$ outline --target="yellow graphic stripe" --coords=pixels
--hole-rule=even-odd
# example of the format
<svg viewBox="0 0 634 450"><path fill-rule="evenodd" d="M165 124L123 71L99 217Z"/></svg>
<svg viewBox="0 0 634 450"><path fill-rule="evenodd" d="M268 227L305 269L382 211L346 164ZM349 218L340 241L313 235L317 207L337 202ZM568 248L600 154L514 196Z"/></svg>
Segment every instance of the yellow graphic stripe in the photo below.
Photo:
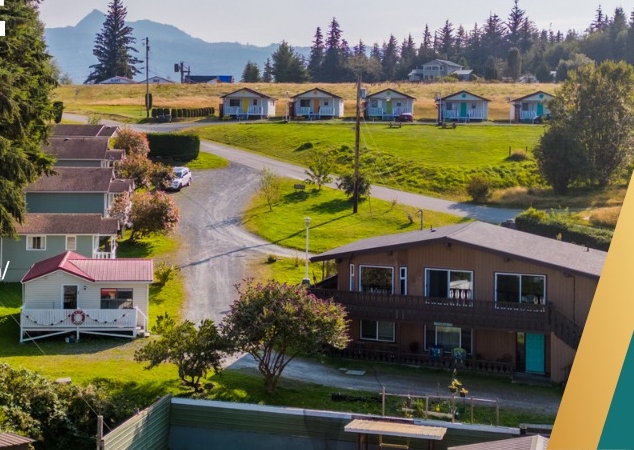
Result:
<svg viewBox="0 0 634 450"><path fill-rule="evenodd" d="M634 328L634 297L631 293L630 284L634 278L634 236L634 189L628 189L620 214L618 222L602 272L571 372L555 422L548 449L597 449ZM623 433L631 433L631 430L623 430Z"/></svg>

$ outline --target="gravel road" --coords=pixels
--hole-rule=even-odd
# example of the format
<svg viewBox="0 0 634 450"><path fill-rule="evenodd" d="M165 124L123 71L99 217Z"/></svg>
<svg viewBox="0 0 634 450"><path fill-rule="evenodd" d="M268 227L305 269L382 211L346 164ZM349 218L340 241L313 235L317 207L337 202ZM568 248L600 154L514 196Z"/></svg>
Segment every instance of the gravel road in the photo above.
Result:
<svg viewBox="0 0 634 450"><path fill-rule="evenodd" d="M248 262L255 258L264 258L271 253L283 256L293 256L298 252L271 244L248 232L241 225L241 214L246 203L256 190L259 179L259 172L231 162L227 169L198 171L194 172L192 185L173 195L182 212L177 232L180 244L176 263L187 281L187 302L183 311L184 318L197 322L206 317L219 323L236 296L235 284L251 275L247 272Z"/></svg>

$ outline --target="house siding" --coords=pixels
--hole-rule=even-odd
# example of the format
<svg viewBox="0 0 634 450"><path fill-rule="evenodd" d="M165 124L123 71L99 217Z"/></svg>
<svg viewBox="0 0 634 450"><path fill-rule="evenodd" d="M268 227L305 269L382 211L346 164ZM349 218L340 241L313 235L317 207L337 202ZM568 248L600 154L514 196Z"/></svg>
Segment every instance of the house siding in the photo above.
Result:
<svg viewBox="0 0 634 450"><path fill-rule="evenodd" d="M33 213L92 213L105 214L106 194L102 193L27 193L26 199L28 212Z"/></svg>
<svg viewBox="0 0 634 450"><path fill-rule="evenodd" d="M360 266L394 267L394 294L401 294L398 279L398 267L407 267L407 296L425 296L425 269L446 269L472 272L473 299L477 301L494 302L496 297L496 273L511 274L536 275L545 277L545 303L570 320L574 319L577 325L584 326L598 281L597 277L578 274L572 276L560 268L551 267L546 263L527 261L508 255L497 253L455 242L434 242L400 249L384 249L371 253L360 253L351 258L341 258L337 260L338 270L338 291L350 291L350 264L354 265L354 282L353 291L359 291ZM522 329L503 329L472 328L472 338L473 356L482 359L516 364L518 359L518 333L529 332ZM544 333L544 369L554 383L564 381L575 353L574 349L560 340L552 332ZM413 342L418 343L421 350L425 349L425 327L434 327L435 323L417 319L409 320L405 316L395 320L395 340L402 351L408 351ZM360 322L362 317L352 315L349 330L353 342L360 340ZM472 326L460 323L460 319L447 316L447 322L454 326L468 329Z"/></svg>
<svg viewBox="0 0 634 450"><path fill-rule="evenodd" d="M10 262L5 279L8 282L19 282L33 264L66 251L66 235L46 235L46 250L26 250L26 240L25 236L20 236L17 240L5 238L2 238L3 260ZM92 235L77 235L77 247L75 252L88 257L93 257Z"/></svg>

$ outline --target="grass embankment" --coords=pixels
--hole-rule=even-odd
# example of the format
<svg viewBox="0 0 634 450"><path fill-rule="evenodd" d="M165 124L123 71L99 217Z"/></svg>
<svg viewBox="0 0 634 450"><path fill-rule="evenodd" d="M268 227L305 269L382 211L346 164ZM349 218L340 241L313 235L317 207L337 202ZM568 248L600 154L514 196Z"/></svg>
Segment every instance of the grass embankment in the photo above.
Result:
<svg viewBox="0 0 634 450"><path fill-rule="evenodd" d="M276 99L275 117L283 117L290 97L318 87L344 99L344 117L351 117L355 116L356 100L356 85L352 83L327 84L323 83L242 83L209 85L205 84L152 84L148 87L153 95L153 107L182 108L215 107L217 112L222 96L244 87L252 89ZM472 82L424 84L420 83L397 82L365 85L369 95L387 89L393 89L415 98L414 109L414 116L417 120L432 121L438 116L434 98L438 95L443 97L464 90L489 99L489 120L505 122L509 120L510 110L507 98L517 98L539 90L555 94L558 86L554 84L498 83L480 83ZM136 122L146 118L145 101L146 84L133 84L131 85L65 85L55 89L55 100L64 101L65 111L89 115L95 113L125 121Z"/></svg>
<svg viewBox="0 0 634 450"><path fill-rule="evenodd" d="M430 125L405 125L400 128L390 128L386 123L366 123L361 127L360 140L361 171L368 172L373 183L411 192L425 193L457 200L468 200L465 188L468 179L475 174L485 174L494 187L504 188L514 186L539 186L543 183L538 175L536 165L529 155L544 130L538 126L487 126L483 125L459 126L455 129L445 129ZM215 141L261 153L268 156L306 166L311 150L327 150L336 157L336 173L350 172L353 165L355 132L352 124L308 124L304 123L272 124L238 124L232 123L188 130L204 139ZM526 161L511 161L508 156L517 150L528 150Z"/></svg>
<svg viewBox="0 0 634 450"><path fill-rule="evenodd" d="M263 260L258 271L263 278L274 278L279 281L294 283L301 281L305 272L305 256L306 236L305 217L310 217L309 234L309 253L319 253L363 238L418 230L420 226L420 216L417 209L406 205L369 198L361 200L357 214L352 214L352 204L342 191L325 187L320 190L308 185L305 192L295 192L293 185L297 180L281 179L281 196L271 209L262 197L254 197L246 208L243 218L243 224L248 230L261 236L268 241L289 248L297 249L297 255L292 258L279 258ZM465 220L456 216L430 211L424 211L423 224L424 228L443 226L458 223ZM321 263L309 264L309 275L312 280L320 281L330 268L324 267Z"/></svg>

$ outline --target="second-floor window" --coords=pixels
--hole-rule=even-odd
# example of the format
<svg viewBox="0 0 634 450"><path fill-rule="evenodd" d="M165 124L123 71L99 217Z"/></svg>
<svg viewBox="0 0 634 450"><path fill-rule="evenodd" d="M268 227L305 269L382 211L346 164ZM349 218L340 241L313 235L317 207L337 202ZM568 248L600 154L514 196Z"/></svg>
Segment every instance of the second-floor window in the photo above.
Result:
<svg viewBox="0 0 634 450"><path fill-rule="evenodd" d="M393 267L387 267L365 266L360 266L359 269L360 273L359 278L361 292L382 293L393 294Z"/></svg>
<svg viewBox="0 0 634 450"><path fill-rule="evenodd" d="M66 250L69 251L75 251L76 249L76 236L66 236Z"/></svg>
<svg viewBox="0 0 634 450"><path fill-rule="evenodd" d="M425 274L425 297L450 298L458 298L469 299L473 298L473 272L469 271L465 271L444 269L426 269Z"/></svg>
<svg viewBox="0 0 634 450"><path fill-rule="evenodd" d="M545 300L546 278L542 275L516 274L500 273L496 273L496 302L524 303L544 304Z"/></svg>
<svg viewBox="0 0 634 450"><path fill-rule="evenodd" d="M46 248L46 237L44 236L28 236L26 242L26 249L29 250L45 250Z"/></svg>

